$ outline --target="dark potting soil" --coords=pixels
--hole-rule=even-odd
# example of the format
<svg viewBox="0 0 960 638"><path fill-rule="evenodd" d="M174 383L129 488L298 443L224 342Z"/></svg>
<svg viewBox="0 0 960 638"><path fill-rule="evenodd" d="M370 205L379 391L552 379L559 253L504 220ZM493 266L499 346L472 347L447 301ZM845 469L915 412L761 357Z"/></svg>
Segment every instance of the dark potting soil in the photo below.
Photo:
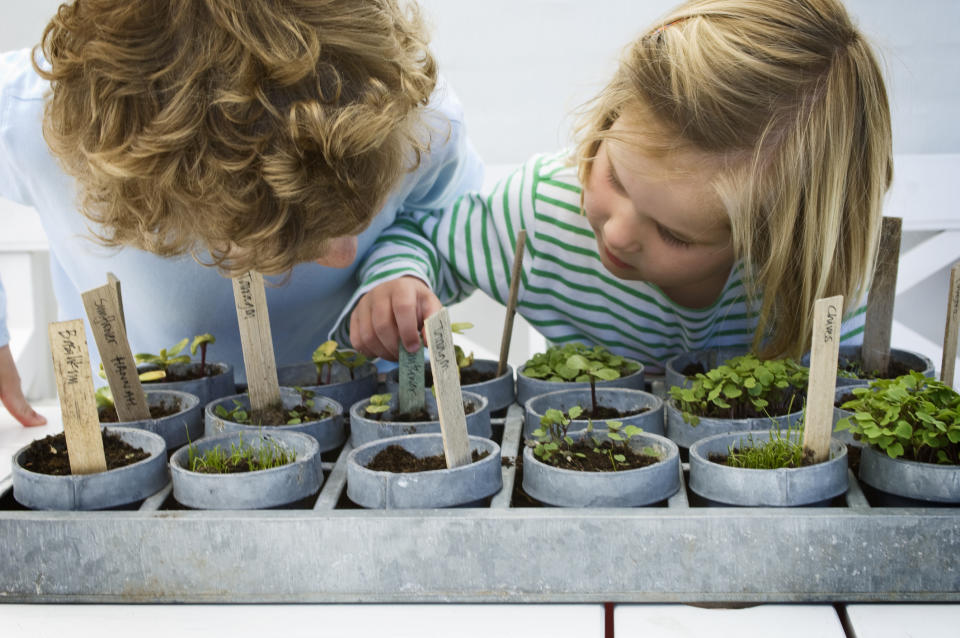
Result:
<svg viewBox="0 0 960 638"><path fill-rule="evenodd" d="M571 454L567 456L557 452L547 463L557 468L588 472L610 472L641 468L656 463L660 460L657 456L638 453L626 446L619 444L615 446L611 441L605 441L599 446L600 452L593 451L595 447L592 441L586 440L579 440L569 447ZM623 455L626 461L611 461L610 453ZM576 456L583 453L584 457Z"/></svg>
<svg viewBox="0 0 960 638"><path fill-rule="evenodd" d="M218 366L207 364L202 371L200 363L194 363L185 368L182 372L175 372L168 369L167 374L164 378L153 381L147 381L143 383L162 383L187 381L217 376L223 373L223 370Z"/></svg>
<svg viewBox="0 0 960 638"><path fill-rule="evenodd" d="M151 419L158 419L176 414L181 411L179 402L162 402L160 405L148 405ZM100 423L119 423L119 419L115 407L111 406L109 407L98 408L98 415Z"/></svg>
<svg viewBox="0 0 960 638"><path fill-rule="evenodd" d="M697 374L705 374L707 370L702 363L695 362L689 364L682 369L681 373L685 376L691 377Z"/></svg>
<svg viewBox="0 0 960 638"><path fill-rule="evenodd" d="M35 472L49 475L64 476L71 474L64 432L56 435L52 435L33 441L23 454L21 464L25 469ZM103 430L102 437L107 468L110 470L132 464L149 457L148 453L141 449L131 446L123 441L119 436Z"/></svg>
<svg viewBox="0 0 960 638"><path fill-rule="evenodd" d="M446 460L443 454L426 457L417 457L399 445L390 445L376 455L365 467L374 471L384 471L398 473L408 473L447 469ZM472 462L476 462L488 456L490 451L479 452L473 449L471 453Z"/></svg>
<svg viewBox="0 0 960 638"><path fill-rule="evenodd" d="M886 370L881 372L877 370L869 371L864 371L862 360L858 359L847 359L841 358L839 364L839 371L850 373L859 379L892 379L906 374L914 369L900 361L890 359ZM915 370L921 373L922 370Z"/></svg>
<svg viewBox="0 0 960 638"><path fill-rule="evenodd" d="M403 413L383 412L374 414L366 413L366 418L378 421L402 422L409 423L435 421L439 418L431 413L426 408L412 413ZM473 414L478 406L471 401L463 401L465 415Z"/></svg>
<svg viewBox="0 0 960 638"><path fill-rule="evenodd" d="M460 382L461 386L471 385L492 380L496 377L496 372L482 372L469 366L460 369ZM432 370L428 368L425 371L425 387L429 388L433 386Z"/></svg>
<svg viewBox="0 0 960 638"><path fill-rule="evenodd" d="M622 411L612 407L598 405L595 410L590 410L585 408L579 419L588 418L595 420L610 420L638 415L650 410L646 406Z"/></svg>
<svg viewBox="0 0 960 638"><path fill-rule="evenodd" d="M331 417L335 412L331 409L327 409L317 412L306 406L301 404L291 408L276 406L270 407L263 410L251 411L246 420L236 422L248 425L252 424L261 425L266 427L287 425L289 421L299 417L301 423L321 420Z"/></svg>
<svg viewBox="0 0 960 638"><path fill-rule="evenodd" d="M847 402L853 400L857 398L852 392L847 392L837 399L834 404L836 408L842 408L842 405Z"/></svg>
<svg viewBox="0 0 960 638"><path fill-rule="evenodd" d="M731 408L722 408L709 403L707 412L697 415L703 417L733 419L756 418L765 418L781 416L803 409L804 401L804 390L790 387L778 391L768 398L768 405L759 412L745 396L734 399L725 399Z"/></svg>

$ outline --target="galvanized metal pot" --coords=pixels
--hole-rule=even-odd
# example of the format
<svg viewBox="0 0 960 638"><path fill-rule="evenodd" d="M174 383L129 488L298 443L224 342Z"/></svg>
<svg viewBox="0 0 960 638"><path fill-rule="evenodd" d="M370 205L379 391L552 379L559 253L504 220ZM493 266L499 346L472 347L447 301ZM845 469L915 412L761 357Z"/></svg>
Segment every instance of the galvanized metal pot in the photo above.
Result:
<svg viewBox="0 0 960 638"><path fill-rule="evenodd" d="M641 468L611 472L590 472L561 469L540 461L533 453L532 447L525 447L523 455L523 489L530 496L546 504L569 507L634 507L648 505L666 500L680 489L680 465L679 452L676 444L662 436L645 433L630 437L628 444L635 452L651 446L661 460L657 463ZM591 434L601 441L607 439L607 430L596 430ZM568 433L576 441L587 435L584 430Z"/></svg>
<svg viewBox="0 0 960 638"><path fill-rule="evenodd" d="M524 375L525 365L517 369L517 402L524 406L530 398L558 390L589 388L590 382L557 382L531 378ZM628 388L640 390L644 390L644 366L639 361L629 360L640 366L634 373L608 381L600 381L596 383L597 388L615 387Z"/></svg>
<svg viewBox="0 0 960 638"><path fill-rule="evenodd" d="M675 386L684 388L692 386L692 378L682 373L688 366L699 364L706 371L713 369L733 358L747 354L748 349L744 347L725 347L713 349L685 352L668 359L665 365L665 387L668 393L670 388Z"/></svg>
<svg viewBox="0 0 960 638"><path fill-rule="evenodd" d="M895 348L891 348L890 355L890 362L899 362L911 370L920 372L927 377L935 377L934 363L931 359L920 353ZM848 362L861 361L861 345L839 346L839 363L838 367L842 368L846 366ZM858 385L873 379L868 378L854 378L838 375L836 383L840 385ZM809 352L801 360L802 365L809 365Z"/></svg>
<svg viewBox="0 0 960 638"><path fill-rule="evenodd" d="M169 463L173 486L173 495L178 502L190 508L216 510L234 509L241 510L270 508L298 501L318 492L323 480L319 446L315 439L301 432L269 430L269 432L237 431L218 436L203 438L192 445L199 455L217 446L229 453L232 444L258 448L273 441L296 454L295 462L283 466L257 471L228 474L209 474L189 470L189 454L191 446L182 448L172 456Z"/></svg>
<svg viewBox="0 0 960 638"><path fill-rule="evenodd" d="M419 458L443 454L442 434L415 434L382 439L368 443L353 450L347 460L347 495L354 502L364 507L374 509L413 509L453 507L481 501L499 491L502 487L501 452L497 443L483 437L469 436L470 451L486 452L490 454L476 462L452 469L407 473L373 471L365 467L381 451L391 445L398 445Z"/></svg>
<svg viewBox="0 0 960 638"><path fill-rule="evenodd" d="M647 411L630 416L620 417L616 419L624 424L639 427L648 433L660 435L664 434L663 400L653 394L640 390L624 388L597 388L596 393L598 405L624 411L647 408ZM591 393L588 389L561 390L539 395L528 400L525 405L524 437L529 437L540 425L540 420L549 408L558 409L566 412L572 407L579 406L588 411L592 404ZM568 431L578 431L586 428L590 419L578 419L571 421ZM603 421L596 421L594 427L603 427Z"/></svg>
<svg viewBox="0 0 960 638"><path fill-rule="evenodd" d="M864 446L861 455L859 477L863 482L879 491L877 500L882 504L892 506L918 507L929 506L933 504L960 503L960 466L925 463L900 458L892 459L884 452L872 446Z"/></svg>
<svg viewBox="0 0 960 638"><path fill-rule="evenodd" d="M207 363L206 367L215 369L219 372L214 375L186 381L166 381L148 382L144 384L144 390L149 391L167 390L185 392L197 396L201 409L211 401L222 397L235 394L236 390L233 367L226 363ZM184 374L193 368L199 368L199 363L171 364L167 369L172 373Z"/></svg>
<svg viewBox="0 0 960 638"><path fill-rule="evenodd" d="M266 429L272 432L301 432L315 438L322 452L337 448L346 441L347 433L344 423L343 406L338 402L325 396L313 396L314 412L321 413L328 410L333 410L333 415L320 420L306 421L299 424L288 425L284 424L269 424L259 425L238 423L222 418L216 414L216 408L221 405L229 411L235 407L234 400L240 401L246 411L250 410L250 401L248 393L224 398L210 403L206 408L204 415L205 437L216 436L227 432L244 431L260 431ZM292 388L281 388L281 397L284 407L288 409L298 406L303 402L301 394Z"/></svg>
<svg viewBox="0 0 960 638"><path fill-rule="evenodd" d="M278 379L281 386L302 388L335 400L345 408L377 392L377 369L373 363L367 362L356 368L351 379L349 368L338 362L332 364L330 383L317 385L317 368L311 361L278 366Z"/></svg>
<svg viewBox="0 0 960 638"><path fill-rule="evenodd" d="M763 469L735 468L709 461L710 454L727 454L730 448L764 443L770 439L770 432L735 432L712 436L695 442L689 449L690 479L691 490L711 503L725 505L786 507L827 504L831 499L846 492L848 487L847 450L843 443L835 439L831 440L829 460L819 464L797 468ZM791 436L801 436L799 431L793 431Z"/></svg>
<svg viewBox="0 0 960 638"><path fill-rule="evenodd" d="M16 500L28 508L40 510L97 510L117 507L142 500L155 493L168 483L166 447L162 436L140 429L110 426L107 431L118 436L127 444L142 449L150 455L147 459L122 467L95 474L56 476L27 471L21 464L21 458L28 446L20 449L13 457L12 470L13 495Z"/></svg>
<svg viewBox="0 0 960 638"><path fill-rule="evenodd" d="M682 412L676 405L673 399L666 399L665 404L665 426L666 436L677 443L680 447L688 448L701 439L728 432L759 431L767 431L780 428L783 432L801 422L803 418L803 411L799 410L790 414L773 417L760 417L740 419L728 419L705 417L699 417L698 425L692 425L685 420Z"/></svg>
<svg viewBox="0 0 960 638"><path fill-rule="evenodd" d="M376 440L407 434L440 433L439 413L437 409L436 398L428 390L425 394L425 406L432 419L428 421L407 422L392 420L392 416L397 412L397 394L392 395L389 410L381 414L382 420L374 419L365 411L369 403L369 398L357 402L351 407L350 416L351 444L356 448ZM473 403L477 408L471 413L466 415L467 430L470 435L487 438L493 435L487 398L471 392L462 391L463 400L468 403Z"/></svg>
<svg viewBox="0 0 960 638"><path fill-rule="evenodd" d="M180 410L175 414L163 417L118 423L119 426L143 430L160 435L164 439L168 451L173 451L190 441L202 437L204 429L200 401L195 395L175 390L155 390L149 388L145 391L148 407L174 404ZM111 428L113 424L101 424Z"/></svg>
<svg viewBox="0 0 960 638"><path fill-rule="evenodd" d="M499 376L483 382L461 385L462 390L478 394L487 398L490 412L495 412L510 406L515 401L514 370L509 364L506 371ZM476 359L469 367L481 373L495 374L499 364L497 360ZM387 373L385 381L388 392L394 393L398 391L399 369L394 369Z"/></svg>

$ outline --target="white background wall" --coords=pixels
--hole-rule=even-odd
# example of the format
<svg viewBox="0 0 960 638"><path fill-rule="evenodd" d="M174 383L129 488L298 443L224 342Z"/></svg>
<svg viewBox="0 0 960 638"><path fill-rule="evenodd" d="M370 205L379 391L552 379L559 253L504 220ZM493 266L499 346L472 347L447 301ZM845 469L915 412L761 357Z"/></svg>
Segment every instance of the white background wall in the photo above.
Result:
<svg viewBox="0 0 960 638"><path fill-rule="evenodd" d="M442 70L458 92L464 104L472 139L486 161L492 165L517 164L535 152L555 149L568 143L572 111L594 94L612 70L620 48L675 3L671 0L421 0L421 4L434 28L434 45ZM893 112L895 153L905 161L941 154L951 166L960 170L960 129L955 118L960 90L960 3L955 0L847 0L847 7L884 58ZM896 320L935 343L942 342L946 300L947 270L942 268L898 298L895 314ZM0 51L34 45L59 2L55 0L4 1L0 23ZM503 310L477 294L453 312L456 319L485 318L485 325L470 335L489 351L497 352ZM953 195L957 187L921 173L909 187L926 196L924 206L941 208L934 216L956 221L960 218ZM0 242L13 236L11 216L24 214L0 201ZM903 241L905 250L931 237L933 232L907 232ZM887 214L917 213L909 210L911 199L902 188L897 210L888 209ZM515 348L522 352L526 347L523 325L516 329ZM30 220L21 220L20 227L33 232ZM960 245L953 254L960 259Z"/></svg>

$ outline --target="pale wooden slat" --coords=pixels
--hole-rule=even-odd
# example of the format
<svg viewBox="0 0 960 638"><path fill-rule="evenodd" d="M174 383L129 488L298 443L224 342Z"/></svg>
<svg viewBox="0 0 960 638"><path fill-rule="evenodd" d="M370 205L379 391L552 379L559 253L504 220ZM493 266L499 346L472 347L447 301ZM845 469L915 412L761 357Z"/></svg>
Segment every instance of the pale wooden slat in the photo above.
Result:
<svg viewBox="0 0 960 638"><path fill-rule="evenodd" d="M118 308L120 320L126 329L125 315L123 307L121 283L114 273L108 271L107 276L108 285L109 284L113 285L115 289L116 299L116 303Z"/></svg>
<svg viewBox="0 0 960 638"><path fill-rule="evenodd" d="M960 261L951 268L950 281L948 291L948 300L941 372L941 382L953 388L958 342L958 330L960 330Z"/></svg>
<svg viewBox="0 0 960 638"><path fill-rule="evenodd" d="M837 372L837 366L843 306L843 295L817 300L814 310L814 321L811 342L811 351L803 443L804 450L812 451L814 463L828 461L830 441L832 433L832 421Z"/></svg>
<svg viewBox="0 0 960 638"><path fill-rule="evenodd" d="M868 296L861 358L864 370L885 372L889 364L890 346L890 339L893 316L901 239L902 219L897 217L884 217L882 225L875 272Z"/></svg>
<svg viewBox="0 0 960 638"><path fill-rule="evenodd" d="M53 322L48 325L48 331L63 420L64 430L72 474L88 474L106 471L106 464L98 415L95 400L91 368L83 321L78 319L61 322Z"/></svg>
<svg viewBox="0 0 960 638"><path fill-rule="evenodd" d="M83 304L98 348L117 411L119 421L124 422L145 420L151 417L144 390L138 376L136 363L128 342L123 321L117 303L115 284L109 283L103 286L86 291L82 293Z"/></svg>
<svg viewBox="0 0 960 638"><path fill-rule="evenodd" d="M425 320L429 349L445 455L448 469L471 463L471 456L459 377L448 311L444 308Z"/></svg>
<svg viewBox="0 0 960 638"><path fill-rule="evenodd" d="M521 228L516 235L515 253L511 275L511 284L505 318L496 377L501 376L506 369L512 335L516 307L521 277L522 262L525 250L526 230Z"/></svg>
<svg viewBox="0 0 960 638"><path fill-rule="evenodd" d="M259 272L250 271L233 279L233 287L250 402L252 410L263 410L280 404L281 400L263 278Z"/></svg>

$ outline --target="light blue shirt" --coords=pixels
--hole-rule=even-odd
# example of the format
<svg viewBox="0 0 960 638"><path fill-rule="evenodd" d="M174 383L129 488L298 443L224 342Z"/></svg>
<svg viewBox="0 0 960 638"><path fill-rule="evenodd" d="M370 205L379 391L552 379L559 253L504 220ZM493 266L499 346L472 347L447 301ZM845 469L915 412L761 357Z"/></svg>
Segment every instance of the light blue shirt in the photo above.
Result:
<svg viewBox="0 0 960 638"><path fill-rule="evenodd" d="M217 340L208 353L209 360L234 364L237 380L245 379L232 284L212 268L202 266L190 257L162 258L133 248L105 249L89 238L88 221L78 210L75 181L61 170L42 137L41 125L45 94L50 86L31 69L29 49L0 55L0 196L37 209L48 239L52 277L61 320L83 318L88 325L87 335L94 371L100 363L81 301L81 292L104 285L108 270L120 278L129 340L133 352L155 352L200 333L213 333ZM419 167L402 178L371 225L358 237L358 258L350 268L334 269L307 262L294 268L286 285L270 287L268 278L267 299L277 364L308 361L315 347L328 338L357 286L354 271L377 236L393 222L398 210L440 210L462 193L481 186L484 166L466 136L461 104L442 78L423 117L431 138L430 150L423 154ZM0 346L10 340L0 302Z"/></svg>

